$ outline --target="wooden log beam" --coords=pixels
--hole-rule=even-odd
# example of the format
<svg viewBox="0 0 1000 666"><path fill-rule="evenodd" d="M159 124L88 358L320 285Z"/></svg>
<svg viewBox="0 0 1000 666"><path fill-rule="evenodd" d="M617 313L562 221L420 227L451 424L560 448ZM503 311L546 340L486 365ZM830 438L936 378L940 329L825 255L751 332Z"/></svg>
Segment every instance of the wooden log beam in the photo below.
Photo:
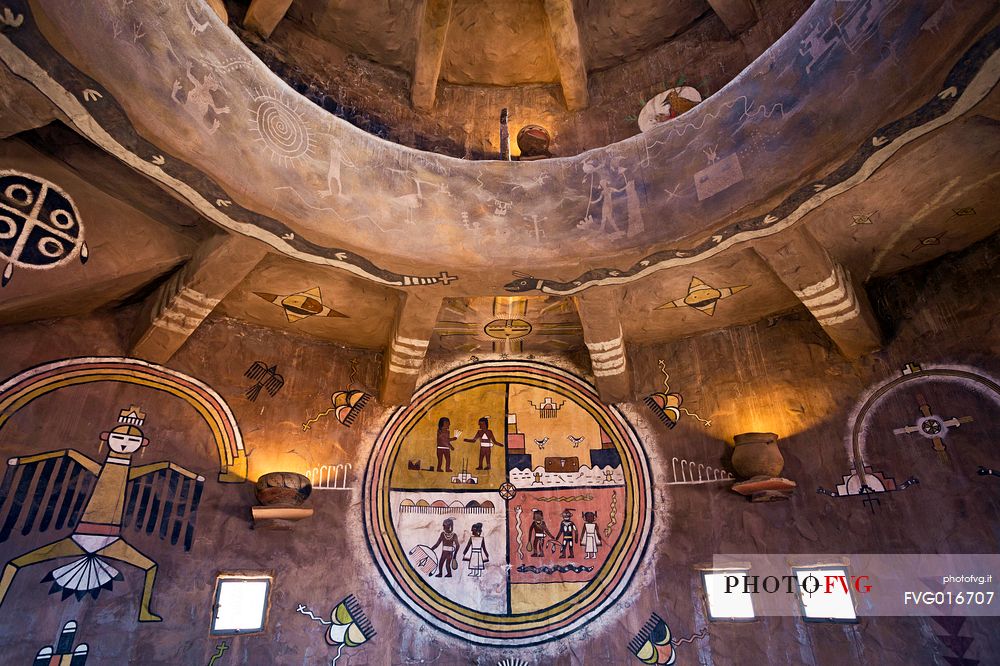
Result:
<svg viewBox="0 0 1000 666"><path fill-rule="evenodd" d="M243 26L259 35L263 39L268 39L287 12L292 0L252 0L243 21Z"/></svg>
<svg viewBox="0 0 1000 666"><path fill-rule="evenodd" d="M177 271L148 298L139 318L133 337L130 355L157 363L166 363L192 334L217 305L259 262L267 253L265 245L241 236L222 235L211 238L200 246L190 261Z"/></svg>
<svg viewBox="0 0 1000 666"><path fill-rule="evenodd" d="M758 18L751 0L708 0L709 4L722 21L731 35L736 35L755 24Z"/></svg>
<svg viewBox="0 0 1000 666"><path fill-rule="evenodd" d="M831 258L826 251L803 225L758 243L753 247L780 279L789 288L816 319L830 338L847 358L854 359L877 350L881 345L881 338L877 322L864 290L855 288L848 270Z"/></svg>
<svg viewBox="0 0 1000 666"><path fill-rule="evenodd" d="M587 71L581 46L578 26L575 17L572 0L544 0L544 6L554 47L563 92L567 108L572 111L586 108L589 104Z"/></svg>
<svg viewBox="0 0 1000 666"><path fill-rule="evenodd" d="M442 298L420 297L411 292L402 294L402 301L397 311L393 329L393 334L388 347L384 354L379 400L386 405L401 405L409 403L416 386L433 331L443 302Z"/></svg>
<svg viewBox="0 0 1000 666"><path fill-rule="evenodd" d="M606 403L627 401L633 398L630 373L619 313L620 294L613 290L594 288L574 297L582 325L584 342L588 350L599 396Z"/></svg>
<svg viewBox="0 0 1000 666"><path fill-rule="evenodd" d="M425 0L424 9L418 30L416 55L411 86L411 102L415 109L426 111L432 109L435 103L437 87L448 30L451 20L453 0Z"/></svg>

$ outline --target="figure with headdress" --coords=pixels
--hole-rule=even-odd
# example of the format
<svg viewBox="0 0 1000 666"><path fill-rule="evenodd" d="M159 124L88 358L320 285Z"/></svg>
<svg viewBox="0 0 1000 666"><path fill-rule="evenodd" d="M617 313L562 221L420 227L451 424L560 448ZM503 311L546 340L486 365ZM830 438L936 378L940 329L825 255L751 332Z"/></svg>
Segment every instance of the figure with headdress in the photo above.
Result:
<svg viewBox="0 0 1000 666"><path fill-rule="evenodd" d="M529 539L526 547L533 557L543 557L545 541L546 537L554 540L555 536L550 532L545 523L543 513L540 509L534 509L532 513L534 517L532 523L529 527Z"/></svg>
<svg viewBox="0 0 1000 666"><path fill-rule="evenodd" d="M89 593L95 598L102 589L111 589L114 581L124 580L122 574L106 560L117 560L144 570L145 578L138 619L141 623L162 620L149 610L158 565L125 541L121 534L126 515L129 519L136 501L126 501L133 481L154 473L173 475L170 482L176 490L179 476L195 481L189 512L193 517L205 478L171 462L160 462L132 467L132 454L150 444L140 428L146 416L137 406L120 411L119 424L99 437L110 448L102 465L76 450L68 449L9 459L5 491L13 481L13 469L23 466L17 491L32 479L37 462L46 461L41 477L47 477L57 459L68 459L63 469L75 463L97 477L82 515L70 536L32 550L8 562L0 579L0 605L4 599L18 571L24 567L67 557L77 558L51 571L42 580L52 582L51 592L62 591L63 599L73 594L79 599ZM56 475L51 496L74 492L74 488L62 489L63 473ZM177 515L183 515L183 506L188 503L187 481L177 502ZM20 504L8 509L6 523L13 525L20 517ZM159 516L153 508L145 531L151 532ZM31 530L37 506L33 506L22 534ZM166 535L167 515L161 519L161 539ZM190 523L184 544L188 547L194 528ZM178 522L171 539L175 544L180 531ZM48 527L47 519L43 518L42 532ZM0 533L0 541L5 540L10 533ZM153 497L153 505L161 504L159 497ZM7 504L5 496L0 498L0 506ZM146 512L144 507L140 513L140 524ZM142 502L150 500L148 490ZM43 496L36 492L35 497L39 499ZM63 524L57 520L56 528ZM77 519L71 516L70 524Z"/></svg>
<svg viewBox="0 0 1000 666"><path fill-rule="evenodd" d="M447 572L444 577L452 577L452 571L457 569L458 565L456 558L458 546L458 537L454 530L454 522L452 518L448 518L443 521L443 529L439 536L438 540L430 548L433 552L439 544L443 549L438 561L438 569L437 574L430 574L433 576L442 577L442 572Z"/></svg>
<svg viewBox="0 0 1000 666"><path fill-rule="evenodd" d="M573 510L567 508L562 513L562 519L556 537L560 544L560 559L566 558L566 551L568 547L570 559L574 557L574 543L577 539L578 529L576 525L572 520L572 514Z"/></svg>

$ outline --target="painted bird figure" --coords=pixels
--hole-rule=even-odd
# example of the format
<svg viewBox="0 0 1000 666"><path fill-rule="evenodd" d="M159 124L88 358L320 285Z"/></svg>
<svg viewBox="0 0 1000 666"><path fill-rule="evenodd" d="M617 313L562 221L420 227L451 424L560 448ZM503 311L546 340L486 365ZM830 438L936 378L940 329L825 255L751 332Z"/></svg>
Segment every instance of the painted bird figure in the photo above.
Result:
<svg viewBox="0 0 1000 666"><path fill-rule="evenodd" d="M269 395L273 397L283 386L284 382L283 376L276 372L276 364L269 367L260 361L255 361L245 373L245 377L256 381L256 384L247 389L245 395L251 401L256 401L260 394L262 389L266 389Z"/></svg>
<svg viewBox="0 0 1000 666"><path fill-rule="evenodd" d="M533 439L537 446L538 445L539 449L544 449L545 446L549 440L549 437L545 436L547 437L545 437L541 439Z"/></svg>
<svg viewBox="0 0 1000 666"><path fill-rule="evenodd" d="M567 439L572 443L573 448L578 448L581 443L585 441L586 437L584 436L576 437L572 435L567 435Z"/></svg>

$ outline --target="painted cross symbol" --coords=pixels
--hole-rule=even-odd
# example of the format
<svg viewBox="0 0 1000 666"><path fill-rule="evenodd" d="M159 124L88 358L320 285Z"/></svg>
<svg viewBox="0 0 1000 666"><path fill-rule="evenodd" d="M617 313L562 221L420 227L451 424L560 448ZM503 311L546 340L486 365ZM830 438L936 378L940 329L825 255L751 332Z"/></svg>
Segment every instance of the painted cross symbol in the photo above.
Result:
<svg viewBox="0 0 1000 666"><path fill-rule="evenodd" d="M859 490L858 494L863 496L862 503L868 506L874 515L876 504L880 505L880 500L875 495L875 490L866 484L863 484Z"/></svg>
<svg viewBox="0 0 1000 666"><path fill-rule="evenodd" d="M447 286L450 282L459 279L455 276L451 276L446 272L442 271L439 276L439 281Z"/></svg>
<svg viewBox="0 0 1000 666"><path fill-rule="evenodd" d="M229 648L228 644L224 641L218 645L216 649L216 653L212 656L209 662L208 666L214 666L217 660L221 658L226 650Z"/></svg>
<svg viewBox="0 0 1000 666"><path fill-rule="evenodd" d="M944 437L950 428L957 427L964 423L968 423L974 421L972 416L944 418L933 414L926 398L920 394L916 394L921 416L914 424L894 429L893 434L898 435L917 433L924 437L932 440L933 450L941 452L945 450Z"/></svg>

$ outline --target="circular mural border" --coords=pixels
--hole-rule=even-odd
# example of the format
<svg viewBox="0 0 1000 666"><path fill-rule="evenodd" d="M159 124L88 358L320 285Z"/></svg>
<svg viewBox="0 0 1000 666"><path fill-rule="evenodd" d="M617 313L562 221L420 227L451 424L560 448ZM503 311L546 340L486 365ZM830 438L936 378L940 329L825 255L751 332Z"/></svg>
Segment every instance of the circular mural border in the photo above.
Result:
<svg viewBox="0 0 1000 666"><path fill-rule="evenodd" d="M367 546L382 577L395 594L406 606L438 631L481 645L526 647L563 637L581 628L612 606L627 589L649 544L653 522L652 499L652 475L646 453L634 427L617 407L602 403L593 386L571 373L550 364L533 361L489 361L458 367L424 384L415 392L410 403L393 411L376 439L366 466L362 490L363 520ZM461 391L486 384L521 384L557 390L574 400L600 424L621 454L624 483L621 511L622 532L606 562L591 581L577 592L545 608L526 613L492 614L470 609L440 594L425 582L407 559L392 526L389 477L400 445L412 426L435 405Z"/></svg>

